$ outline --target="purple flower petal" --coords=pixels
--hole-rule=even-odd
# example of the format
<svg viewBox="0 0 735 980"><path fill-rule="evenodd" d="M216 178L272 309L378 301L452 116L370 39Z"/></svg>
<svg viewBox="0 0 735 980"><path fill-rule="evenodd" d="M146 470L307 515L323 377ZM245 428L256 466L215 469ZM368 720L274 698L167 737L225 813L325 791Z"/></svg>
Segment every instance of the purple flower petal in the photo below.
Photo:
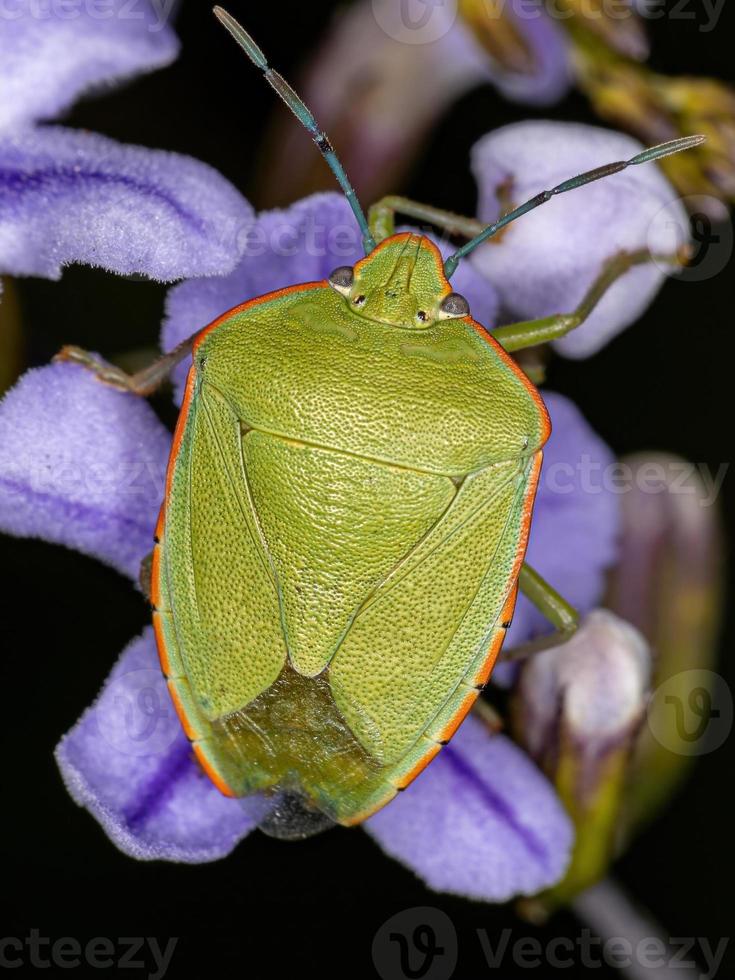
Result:
<svg viewBox="0 0 735 980"><path fill-rule="evenodd" d="M545 390L542 396L552 419L552 433L546 447L529 539L527 561L582 613L590 611L598 604L605 586L605 571L617 560L620 502L612 481L614 457L611 451L588 424L577 407L565 397ZM538 635L551 632L554 628L525 596L519 594L515 615L505 645L509 649Z"/></svg>
<svg viewBox="0 0 735 980"><path fill-rule="evenodd" d="M573 835L572 826L550 784L526 755L504 735L490 735L484 725L471 716L423 774L378 814L369 819L364 826L387 853L412 869L432 889L500 903L520 894L530 895L557 882L568 864Z"/></svg>
<svg viewBox="0 0 735 980"><path fill-rule="evenodd" d="M76 802L90 811L117 847L128 855L141 860L161 859L192 863L211 861L227 855L261 818L264 802L260 797L237 801L223 796L199 768L177 718L158 663L152 627L125 650L96 701L57 746L56 757L67 788Z"/></svg>
<svg viewBox="0 0 735 980"><path fill-rule="evenodd" d="M684 230L689 225L676 193L655 164L638 166L573 192L561 195L511 225L500 239L476 250L472 262L498 289L506 320L523 320L572 311L601 270L604 261L620 250L648 249L655 253L672 254L684 241ZM479 215L490 222L500 215L496 189L510 179L512 202L519 204L575 174L618 160L627 159L643 149L637 141L623 134L586 125L551 122L524 122L507 126L482 138L472 150L472 168L479 187ZM554 345L565 356L579 358L591 355L642 314L664 281L664 272L654 263L632 269L609 290L587 322Z"/></svg>
<svg viewBox="0 0 735 980"><path fill-rule="evenodd" d="M76 0L48 5L34 0L15 0L4 7L0 22L0 131L24 122L50 118L68 108L77 97L88 90L120 81L136 74L165 66L175 59L179 46L175 35L166 22L171 7L142 0L132 4L125 0L105 0L101 3L81 3Z"/></svg>
<svg viewBox="0 0 735 980"><path fill-rule="evenodd" d="M242 259L237 268L228 276L197 279L180 284L169 291L162 335L162 348L168 351L228 310L248 300L287 286L324 279L339 265L353 264L364 256L359 230L349 205L340 193L326 192L307 197L288 208L263 212L257 218L248 234ZM494 324L497 314L496 292L470 264L458 268L452 285L469 299L474 317L485 325ZM188 365L180 365L175 376L179 402ZM438 243L445 258L451 250L448 246Z"/></svg>
<svg viewBox="0 0 735 980"><path fill-rule="evenodd" d="M97 381L86 369L70 364L56 364L28 372L0 403L0 528L8 533L60 543L96 557L131 577L136 577L141 560L151 549L154 527L163 492L164 475L171 437L145 400L113 390Z"/></svg>
<svg viewBox="0 0 735 980"><path fill-rule="evenodd" d="M141 273L165 282L198 275L216 275L229 272L238 260L254 211L233 187L211 167L186 156L120 144L98 135L53 127L16 132L0 140L0 271L14 275L33 275L59 279L64 266L77 261L123 274Z"/></svg>
<svg viewBox="0 0 735 980"><path fill-rule="evenodd" d="M524 0L512 0L502 6L502 11L528 50L533 67L532 71L511 71L496 63L486 53L488 77L505 97L514 101L539 106L551 105L562 99L571 86L573 78L568 37L564 29L542 10L542 5L529 4ZM458 24L453 40L457 47L454 56L460 56L463 42L459 32L470 34L469 28ZM477 48L478 43L474 36L470 38ZM493 30L484 23L485 30Z"/></svg>

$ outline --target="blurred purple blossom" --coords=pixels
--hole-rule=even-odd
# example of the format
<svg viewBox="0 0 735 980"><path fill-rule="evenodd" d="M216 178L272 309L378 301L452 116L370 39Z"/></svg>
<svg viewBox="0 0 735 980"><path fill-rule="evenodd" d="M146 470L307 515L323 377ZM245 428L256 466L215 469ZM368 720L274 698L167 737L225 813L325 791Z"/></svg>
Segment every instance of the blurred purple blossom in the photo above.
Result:
<svg viewBox="0 0 735 980"><path fill-rule="evenodd" d="M572 78L566 32L539 8L529 17L515 11L516 2L505 3L487 38L474 31L454 2L361 0L339 11L325 40L310 61L298 88L335 144L358 192L369 201L395 188L431 126L461 95L480 84L491 82L508 98L536 105L554 104L568 91ZM278 204L329 186L326 168L317 160L304 166L301 152L305 137L283 112L273 133L272 148L262 167L265 199ZM503 37L514 39L512 43L498 46L498 25L504 26ZM523 51L522 65L518 65L517 51Z"/></svg>
<svg viewBox="0 0 735 980"><path fill-rule="evenodd" d="M673 254L689 241L689 221L675 191L655 164L634 167L569 194L560 195L508 227L499 238L477 249L471 260L499 293L505 323L572 312L602 270L604 261L619 252L646 249L653 254ZM485 222L495 221L505 209L508 195L515 206L574 175L614 161L629 159L643 148L636 140L621 133L587 125L544 121L527 121L506 126L483 137L472 149L472 167L479 189L478 216ZM584 325L553 344L560 353L573 358L589 357L642 314L666 279L661 265L651 262L631 269L609 289ZM503 205L497 194L503 190Z"/></svg>
<svg viewBox="0 0 735 980"><path fill-rule="evenodd" d="M152 3L148 0L132 4L127 0L106 0L101 4L81 4L72 0L64 6L64 0L51 6L32 0L14 0L12 5L5 4L0 22L0 132L25 124L57 117L79 97L142 73L166 66L176 58L179 48L178 40L167 22L171 14L171 3Z"/></svg>

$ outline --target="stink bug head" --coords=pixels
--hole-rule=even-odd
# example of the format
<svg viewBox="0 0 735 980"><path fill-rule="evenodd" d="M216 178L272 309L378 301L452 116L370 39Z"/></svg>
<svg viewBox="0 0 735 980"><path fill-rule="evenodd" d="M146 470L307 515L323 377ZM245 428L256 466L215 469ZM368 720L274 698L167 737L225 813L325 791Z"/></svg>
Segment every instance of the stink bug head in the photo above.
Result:
<svg viewBox="0 0 735 980"><path fill-rule="evenodd" d="M453 293L445 275L441 256L435 245L423 236L408 232L391 236L378 246L352 270L345 267L335 270L329 280L331 286L344 296L353 311L366 319L405 329L425 329L437 320L469 314L468 304L459 302L462 298ZM444 303L449 294L457 298L455 303Z"/></svg>

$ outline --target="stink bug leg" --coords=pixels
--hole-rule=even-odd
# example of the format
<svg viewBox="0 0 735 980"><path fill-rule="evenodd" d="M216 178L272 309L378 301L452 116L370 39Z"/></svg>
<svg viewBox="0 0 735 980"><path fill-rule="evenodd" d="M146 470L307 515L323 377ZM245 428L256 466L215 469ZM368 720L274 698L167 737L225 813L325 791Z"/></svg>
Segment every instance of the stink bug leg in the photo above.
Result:
<svg viewBox="0 0 735 980"><path fill-rule="evenodd" d="M528 564L524 562L519 575L519 589L536 607L556 629L551 635L538 638L511 650L502 652L500 659L507 661L523 659L532 654L563 643L570 638L579 626L579 614L545 579Z"/></svg>
<svg viewBox="0 0 735 980"><path fill-rule="evenodd" d="M369 208L368 217L370 229L376 241L379 242L395 233L395 215L398 213L441 229L450 235L457 235L471 239L481 233L486 226L482 221L414 201L403 196L388 195Z"/></svg>
<svg viewBox="0 0 735 980"><path fill-rule="evenodd" d="M130 375L118 368L101 361L94 355L76 346L64 346L54 359L57 361L65 361L79 364L92 372L102 382L112 387L144 397L152 394L166 381L175 366L191 354L196 337L195 335L184 341L171 351L157 359L137 373Z"/></svg>
<svg viewBox="0 0 735 980"><path fill-rule="evenodd" d="M616 281L634 266L653 261L663 264L669 264L673 267L686 265L690 257L688 249L683 249L676 255L654 256L646 249L634 252L620 252L610 258L604 265L599 275L575 310L569 313L506 325L495 330L492 337L508 352L514 352L561 338L584 323L608 290Z"/></svg>

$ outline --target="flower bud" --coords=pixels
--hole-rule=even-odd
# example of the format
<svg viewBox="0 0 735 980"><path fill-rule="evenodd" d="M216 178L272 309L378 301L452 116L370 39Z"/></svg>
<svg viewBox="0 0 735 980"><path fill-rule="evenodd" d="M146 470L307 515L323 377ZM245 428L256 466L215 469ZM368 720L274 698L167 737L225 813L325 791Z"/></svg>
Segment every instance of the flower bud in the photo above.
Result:
<svg viewBox="0 0 735 980"><path fill-rule="evenodd" d="M571 640L533 656L524 666L514 697L513 726L517 738L554 784L575 825L577 834L570 870L561 883L538 899L537 911L563 903L604 875L614 852L615 834L629 760L644 716L650 678L650 657L647 643L639 631L605 609L590 613Z"/></svg>

